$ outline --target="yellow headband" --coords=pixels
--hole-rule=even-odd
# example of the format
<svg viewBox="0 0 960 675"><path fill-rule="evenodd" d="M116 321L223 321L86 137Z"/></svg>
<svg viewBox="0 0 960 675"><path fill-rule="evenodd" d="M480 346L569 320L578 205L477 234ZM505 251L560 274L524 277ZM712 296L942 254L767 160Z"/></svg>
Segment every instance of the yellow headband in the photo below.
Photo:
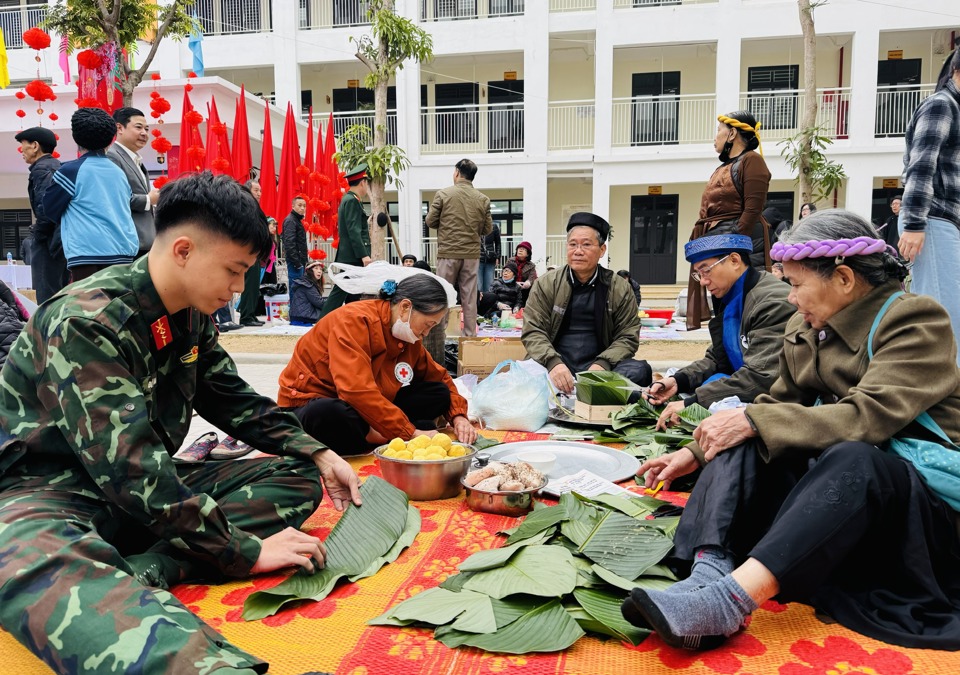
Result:
<svg viewBox="0 0 960 675"><path fill-rule="evenodd" d="M719 115L717 118L719 122L743 131L752 132L756 135L758 142L758 151L761 156L763 156L762 146L760 143L759 130L761 126L761 122L757 122L756 127L751 126L734 118L723 115Z"/></svg>

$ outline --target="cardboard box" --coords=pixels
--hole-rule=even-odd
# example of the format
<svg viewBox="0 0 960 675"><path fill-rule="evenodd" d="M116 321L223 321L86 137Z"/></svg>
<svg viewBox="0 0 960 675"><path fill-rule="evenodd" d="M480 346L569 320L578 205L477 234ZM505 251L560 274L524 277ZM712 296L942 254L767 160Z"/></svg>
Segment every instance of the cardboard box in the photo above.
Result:
<svg viewBox="0 0 960 675"><path fill-rule="evenodd" d="M461 338L459 342L457 375L461 376L465 374L475 374L481 380L491 373L500 362L506 360L522 360L526 358L526 351L519 337L507 338Z"/></svg>
<svg viewBox="0 0 960 675"><path fill-rule="evenodd" d="M591 421L602 422L609 420L611 414L622 410L624 406L618 405L607 405L603 406L597 405L590 405L578 400L575 403L574 413L578 416Z"/></svg>

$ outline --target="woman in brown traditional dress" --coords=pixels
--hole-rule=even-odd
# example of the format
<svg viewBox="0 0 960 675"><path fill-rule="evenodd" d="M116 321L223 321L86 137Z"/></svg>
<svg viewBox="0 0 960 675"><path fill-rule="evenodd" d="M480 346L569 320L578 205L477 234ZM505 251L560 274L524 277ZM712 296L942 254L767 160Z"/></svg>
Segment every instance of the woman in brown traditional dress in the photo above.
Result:
<svg viewBox="0 0 960 675"><path fill-rule="evenodd" d="M701 200L700 217L693 230L691 241L707 234L735 233L750 236L753 241L753 253L749 260L754 267L770 270L770 240L769 225L764 223L761 215L765 204L771 175L761 154L755 151L761 146L758 134L759 124L751 112L738 111L718 116L719 123L714 145L722 164L716 169L705 187ZM698 329L702 321L710 318L705 289L691 279L688 287L686 323L689 330Z"/></svg>

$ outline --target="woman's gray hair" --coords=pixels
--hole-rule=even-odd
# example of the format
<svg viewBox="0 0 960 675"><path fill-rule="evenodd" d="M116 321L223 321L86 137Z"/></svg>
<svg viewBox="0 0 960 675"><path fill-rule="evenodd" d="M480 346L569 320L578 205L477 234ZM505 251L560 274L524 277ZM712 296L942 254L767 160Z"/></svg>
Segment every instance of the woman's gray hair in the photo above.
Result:
<svg viewBox="0 0 960 675"><path fill-rule="evenodd" d="M815 212L799 221L791 228L781 235L780 241L786 244L796 244L811 241L850 239L860 237L881 238L874 226L869 222L853 212L841 209L827 209ZM878 253L845 257L842 264L846 265L871 286L879 286L891 279L904 280L908 271L899 259L886 250ZM837 266L837 260L831 257L799 259L794 261L824 278L830 278Z"/></svg>
<svg viewBox="0 0 960 675"><path fill-rule="evenodd" d="M411 275L397 283L395 292L388 296L382 290L379 297L389 300L392 306L405 299L410 299L413 309L423 314L434 314L448 309L447 293L442 284L431 274L421 274Z"/></svg>

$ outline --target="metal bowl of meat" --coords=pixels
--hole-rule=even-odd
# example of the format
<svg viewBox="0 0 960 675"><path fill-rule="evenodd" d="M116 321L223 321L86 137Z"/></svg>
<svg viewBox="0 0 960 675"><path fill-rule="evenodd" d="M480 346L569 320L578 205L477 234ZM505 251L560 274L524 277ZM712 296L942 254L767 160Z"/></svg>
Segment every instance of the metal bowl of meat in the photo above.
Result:
<svg viewBox="0 0 960 675"><path fill-rule="evenodd" d="M453 443L463 447L466 452L463 456L440 459L400 459L383 455L388 446L379 446L374 452L383 478L393 485L406 493L411 500L422 501L445 499L459 496L461 489L461 480L466 474L476 452L475 447L465 444Z"/></svg>
<svg viewBox="0 0 960 675"><path fill-rule="evenodd" d="M535 496L548 482L545 476L525 462L503 463L491 462L485 466L475 468L461 480L466 493L465 500L468 507L475 511L515 517L523 516L532 509Z"/></svg>

